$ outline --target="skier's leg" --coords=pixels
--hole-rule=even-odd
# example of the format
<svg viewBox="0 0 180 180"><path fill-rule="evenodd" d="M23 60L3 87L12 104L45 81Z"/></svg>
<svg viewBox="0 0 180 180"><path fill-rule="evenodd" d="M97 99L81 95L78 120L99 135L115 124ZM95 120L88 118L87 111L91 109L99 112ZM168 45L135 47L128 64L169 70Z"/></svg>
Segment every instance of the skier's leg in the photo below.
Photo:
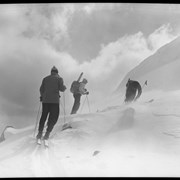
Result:
<svg viewBox="0 0 180 180"><path fill-rule="evenodd" d="M78 110L80 106L80 102L81 94L75 94L74 97L75 100L74 103L71 113L72 114L76 114L76 113Z"/></svg>
<svg viewBox="0 0 180 180"><path fill-rule="evenodd" d="M128 103L133 101L135 97L136 93L136 91L130 91L126 93L126 97L125 102Z"/></svg>
<svg viewBox="0 0 180 180"><path fill-rule="evenodd" d="M74 99L74 103L71 111L71 114L75 114L75 110L73 109L75 109L76 101L76 94L73 94Z"/></svg>
<svg viewBox="0 0 180 180"><path fill-rule="evenodd" d="M81 94L78 94L76 100L75 113L77 112L80 106L80 104Z"/></svg>
<svg viewBox="0 0 180 180"><path fill-rule="evenodd" d="M39 139L40 138L41 138L44 127L45 122L48 114L49 112L48 104L47 103L43 103L42 106L42 112L39 124L38 133L36 137Z"/></svg>
<svg viewBox="0 0 180 180"><path fill-rule="evenodd" d="M59 104L57 103L52 103L50 106L50 112L48 120L46 133L44 137L44 139L48 139L51 132L54 126L57 122L59 115Z"/></svg>
<svg viewBox="0 0 180 180"><path fill-rule="evenodd" d="M131 94L128 92L126 92L125 98L126 96L125 101L125 103L128 103L130 100Z"/></svg>
<svg viewBox="0 0 180 180"><path fill-rule="evenodd" d="M76 114L77 110L79 109L80 103L81 94L76 94L72 95L74 96L74 104L72 109L71 114Z"/></svg>
<svg viewBox="0 0 180 180"><path fill-rule="evenodd" d="M134 99L136 94L134 93L130 95L132 96L129 97L129 102L132 102Z"/></svg>

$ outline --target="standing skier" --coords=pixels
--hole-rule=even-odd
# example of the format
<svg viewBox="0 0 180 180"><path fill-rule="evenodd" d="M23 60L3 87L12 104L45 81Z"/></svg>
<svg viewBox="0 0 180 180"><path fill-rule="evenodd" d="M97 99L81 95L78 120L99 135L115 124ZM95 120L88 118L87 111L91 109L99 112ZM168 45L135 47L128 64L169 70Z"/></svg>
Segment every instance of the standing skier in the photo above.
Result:
<svg viewBox="0 0 180 180"><path fill-rule="evenodd" d="M41 140L44 127L44 125L48 115L49 115L48 119L46 132L43 138L45 140L47 140L48 139L51 132L58 119L59 115L59 97L60 99L59 91L63 92L66 90L66 86L64 84L63 79L59 76L58 71L58 70L54 65L53 68L51 70L51 74L43 79L42 83L40 87L40 101L42 101L42 113L39 124L38 133L36 137L36 138Z"/></svg>
<svg viewBox="0 0 180 180"><path fill-rule="evenodd" d="M125 101L126 103L130 102L135 101L139 98L142 92L142 90L141 86L138 81L134 81L129 79L126 85L126 90ZM137 91L138 93L136 96Z"/></svg>
<svg viewBox="0 0 180 180"><path fill-rule="evenodd" d="M83 73L81 73L81 74L77 81L74 81L71 86L71 91L73 94L74 100L74 104L71 111L71 114L76 114L76 113L78 110L80 106L80 102L81 96L86 94L87 95L90 93L86 90L88 89L85 89L85 85L88 83L87 79L84 78L82 81L83 82L79 82L81 77Z"/></svg>

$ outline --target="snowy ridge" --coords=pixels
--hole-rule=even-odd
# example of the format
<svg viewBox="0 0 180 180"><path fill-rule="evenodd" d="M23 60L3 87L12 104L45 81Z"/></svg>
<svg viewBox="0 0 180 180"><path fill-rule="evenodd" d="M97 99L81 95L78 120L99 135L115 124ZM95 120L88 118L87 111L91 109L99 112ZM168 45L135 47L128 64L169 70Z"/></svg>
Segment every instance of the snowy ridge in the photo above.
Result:
<svg viewBox="0 0 180 180"><path fill-rule="evenodd" d="M124 78L116 90L116 92L123 91L124 91L125 85L128 79L138 80L141 83L142 87L144 83L147 79L148 81L148 85L144 90L144 91L148 90L157 89L161 89L165 90L170 89L176 90L175 89L180 87L180 85L175 83L177 81L180 74L179 72L180 64L180 53L179 49L180 43L180 37L176 38L176 39L160 48L156 53L147 58L137 66L130 71ZM173 86L172 88L170 87Z"/></svg>
<svg viewBox="0 0 180 180"><path fill-rule="evenodd" d="M175 96L177 101L171 100L167 94L146 104L144 100L129 105L111 106L99 112L86 114L79 114L67 116L66 120L70 123L73 128L62 131L62 125L63 119L60 119L57 125L54 129L49 140L49 148L45 149L42 145L40 146L36 145L33 135L34 127L27 127L27 129L15 134L0 144L0 177L76 177L123 176L179 176L180 145L180 141L176 138L179 134L179 127L180 125L179 118L175 116L157 116L153 114L177 114L180 109L180 99ZM144 166L145 161L148 165ZM12 171L9 173L9 168Z"/></svg>

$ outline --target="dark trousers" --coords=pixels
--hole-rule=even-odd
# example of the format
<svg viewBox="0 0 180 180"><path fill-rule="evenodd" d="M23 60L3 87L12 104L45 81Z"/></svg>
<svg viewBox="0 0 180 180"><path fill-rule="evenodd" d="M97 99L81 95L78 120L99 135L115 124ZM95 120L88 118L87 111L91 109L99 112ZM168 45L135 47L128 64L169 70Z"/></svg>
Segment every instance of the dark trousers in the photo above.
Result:
<svg viewBox="0 0 180 180"><path fill-rule="evenodd" d="M52 130L58 119L59 115L59 104L57 103L42 103L42 113L39 124L39 128L38 129L40 133L43 132L44 126L45 123L48 115L49 115L47 124L47 128L46 132L50 133Z"/></svg>
<svg viewBox="0 0 180 180"><path fill-rule="evenodd" d="M136 95L136 91L132 91L134 92L130 92L126 93L125 103L126 102L132 102L134 99Z"/></svg>
<svg viewBox="0 0 180 180"><path fill-rule="evenodd" d="M76 114L76 113L78 110L80 106L80 104L81 94L77 93L79 94L73 94L74 100L74 104L72 109L71 114Z"/></svg>

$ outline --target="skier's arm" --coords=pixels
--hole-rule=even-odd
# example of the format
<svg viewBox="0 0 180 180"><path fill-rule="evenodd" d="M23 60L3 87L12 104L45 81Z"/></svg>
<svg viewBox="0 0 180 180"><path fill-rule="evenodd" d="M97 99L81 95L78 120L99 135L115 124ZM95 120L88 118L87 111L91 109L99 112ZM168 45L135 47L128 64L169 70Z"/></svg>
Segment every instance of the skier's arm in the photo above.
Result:
<svg viewBox="0 0 180 180"><path fill-rule="evenodd" d="M44 78L42 82L42 83L39 90L40 90L40 95L42 98L42 96L44 92Z"/></svg>
<svg viewBox="0 0 180 180"><path fill-rule="evenodd" d="M87 90L85 88L85 84L81 83L80 82L79 90L81 94L86 94L87 92Z"/></svg>
<svg viewBox="0 0 180 180"><path fill-rule="evenodd" d="M66 90L66 85L65 87L64 82L62 78L59 78L59 89L62 93L63 92Z"/></svg>
<svg viewBox="0 0 180 180"><path fill-rule="evenodd" d="M140 85L137 86L138 93L135 99L135 101L139 98L142 92L142 89Z"/></svg>
<svg viewBox="0 0 180 180"><path fill-rule="evenodd" d="M127 81L126 85L126 89L128 87L129 83Z"/></svg>

